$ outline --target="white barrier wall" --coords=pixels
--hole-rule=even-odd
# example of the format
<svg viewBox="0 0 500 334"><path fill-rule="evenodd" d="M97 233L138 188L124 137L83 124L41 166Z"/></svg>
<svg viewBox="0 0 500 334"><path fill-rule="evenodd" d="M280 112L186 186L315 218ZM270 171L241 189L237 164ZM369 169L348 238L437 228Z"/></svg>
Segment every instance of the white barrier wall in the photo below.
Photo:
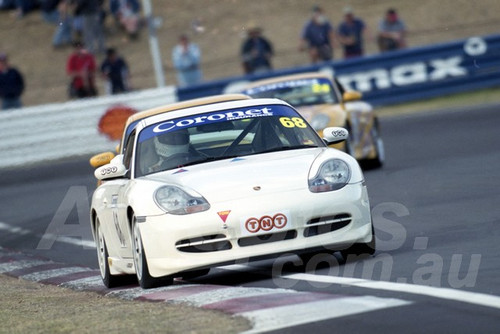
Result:
<svg viewBox="0 0 500 334"><path fill-rule="evenodd" d="M176 88L173 86L148 90L119 95L72 101L58 104L52 104L0 111L0 168L5 168L37 163L42 161L53 160L73 156L98 153L102 151L113 151L117 143L110 140L98 131L99 120L110 107L118 105L124 105L140 111L177 101Z"/></svg>

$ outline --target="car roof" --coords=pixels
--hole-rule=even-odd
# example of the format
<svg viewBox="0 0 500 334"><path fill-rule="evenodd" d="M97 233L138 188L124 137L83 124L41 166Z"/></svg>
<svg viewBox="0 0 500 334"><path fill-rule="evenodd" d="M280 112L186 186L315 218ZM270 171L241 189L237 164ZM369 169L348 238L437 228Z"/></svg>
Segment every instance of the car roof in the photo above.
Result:
<svg viewBox="0 0 500 334"><path fill-rule="evenodd" d="M169 104L153 108L133 114L128 118L126 122L123 130L122 141L120 145L121 147L124 145L123 141L127 138L132 129L129 130L130 125L135 123L136 124L141 120L148 117L173 111L192 107L196 106L207 105L215 103L230 101L235 101L252 99L249 95L239 94L223 94L221 95L217 95L188 100Z"/></svg>
<svg viewBox="0 0 500 334"><path fill-rule="evenodd" d="M137 127L138 131L147 126L163 121L192 115L196 115L210 112L241 108L253 107L263 105L282 105L291 107L288 103L282 100L274 98L260 98L256 99L250 99L220 102L204 105L193 106L175 110L168 113L156 114L141 120Z"/></svg>
<svg viewBox="0 0 500 334"><path fill-rule="evenodd" d="M303 79L322 78L332 80L332 75L320 72L306 72L308 73L303 73L291 75L281 76L267 79L259 80L250 83L245 87L244 91L250 89L260 86L272 84L280 82L289 81L299 80Z"/></svg>

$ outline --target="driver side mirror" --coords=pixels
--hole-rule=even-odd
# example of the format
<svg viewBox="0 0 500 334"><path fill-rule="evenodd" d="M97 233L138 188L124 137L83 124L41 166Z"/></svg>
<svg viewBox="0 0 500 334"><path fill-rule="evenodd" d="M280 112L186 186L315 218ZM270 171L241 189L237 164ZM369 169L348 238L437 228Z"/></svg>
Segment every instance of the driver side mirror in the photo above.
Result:
<svg viewBox="0 0 500 334"><path fill-rule="evenodd" d="M362 96L362 95L360 92L356 91L345 91L343 95L343 102L351 102L361 100Z"/></svg>
<svg viewBox="0 0 500 334"><path fill-rule="evenodd" d="M127 170L123 162L123 155L118 155L112 159L109 163L99 167L95 170L94 175L98 180L103 180L122 177L126 176Z"/></svg>
<svg viewBox="0 0 500 334"><path fill-rule="evenodd" d="M347 129L340 127L328 127L323 130L323 140L329 145L339 143L344 141L348 139L349 133Z"/></svg>

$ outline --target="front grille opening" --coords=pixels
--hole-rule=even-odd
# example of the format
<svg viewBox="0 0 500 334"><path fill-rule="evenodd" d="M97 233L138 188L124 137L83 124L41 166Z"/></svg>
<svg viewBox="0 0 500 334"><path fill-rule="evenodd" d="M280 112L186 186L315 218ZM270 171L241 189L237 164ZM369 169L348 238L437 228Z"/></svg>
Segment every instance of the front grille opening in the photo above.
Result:
<svg viewBox="0 0 500 334"><path fill-rule="evenodd" d="M212 235L209 235L181 240L176 243L177 250L182 251L180 252L196 253L213 252L227 250L231 249L232 247L231 243L227 240L225 235L221 234L216 234Z"/></svg>
<svg viewBox="0 0 500 334"><path fill-rule="evenodd" d="M331 216L314 218L307 222L308 227L304 229L304 237L310 237L332 232L340 229L345 227L351 223L352 219L351 215L347 214L337 214L339 215Z"/></svg>
<svg viewBox="0 0 500 334"><path fill-rule="evenodd" d="M277 233L266 234L262 235L246 237L238 239L238 245L241 247L251 246L255 245L271 243L276 242L293 239L297 237L297 230L288 230L290 231L285 231Z"/></svg>

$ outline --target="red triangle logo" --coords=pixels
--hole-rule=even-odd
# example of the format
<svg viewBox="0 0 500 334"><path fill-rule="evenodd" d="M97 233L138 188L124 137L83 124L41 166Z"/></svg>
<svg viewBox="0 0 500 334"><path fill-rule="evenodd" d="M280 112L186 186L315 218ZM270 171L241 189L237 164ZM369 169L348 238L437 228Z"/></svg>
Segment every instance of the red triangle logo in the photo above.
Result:
<svg viewBox="0 0 500 334"><path fill-rule="evenodd" d="M218 212L217 213L224 223L226 222L227 218L231 211L232 210L228 210L224 211Z"/></svg>

